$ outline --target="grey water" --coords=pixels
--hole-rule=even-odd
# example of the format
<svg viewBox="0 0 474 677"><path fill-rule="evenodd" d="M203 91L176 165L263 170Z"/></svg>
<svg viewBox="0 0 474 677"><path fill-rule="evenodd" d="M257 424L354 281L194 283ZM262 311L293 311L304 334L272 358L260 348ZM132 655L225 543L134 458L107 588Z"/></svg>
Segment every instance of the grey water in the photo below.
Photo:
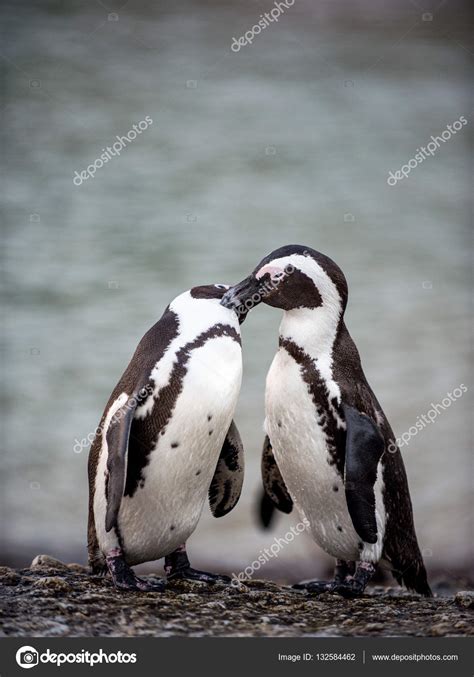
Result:
<svg viewBox="0 0 474 677"><path fill-rule="evenodd" d="M299 0L236 54L230 43L250 29L271 2L129 3L4 3L6 95L4 114L4 250L6 305L3 354L2 560L25 565L38 551L84 562L87 507L87 449L76 445L96 427L108 397L139 340L175 295L198 283L239 281L273 248L293 242L309 245L334 258L347 275L350 293L346 322L359 348L367 376L399 437L461 383L469 388L403 446L420 544L431 571L461 572L473 556L469 531L471 503L470 455L471 383L469 379L469 270L468 233L469 163L466 145L472 119L467 90L467 60L461 23L437 16L425 21L415 5L356 3L317 3ZM300 519L294 514L280 518L272 532L261 532L256 521L265 377L277 344L279 311L260 305L243 324L244 378L236 419L248 454L242 501L229 516L216 521L207 509L188 546L195 565L240 571ZM299 574L316 575L329 564L326 555L303 533L281 551L258 575L294 578ZM462 115L468 123L394 186L387 185L387 177ZM72 179L147 115L154 122L79 187Z"/></svg>

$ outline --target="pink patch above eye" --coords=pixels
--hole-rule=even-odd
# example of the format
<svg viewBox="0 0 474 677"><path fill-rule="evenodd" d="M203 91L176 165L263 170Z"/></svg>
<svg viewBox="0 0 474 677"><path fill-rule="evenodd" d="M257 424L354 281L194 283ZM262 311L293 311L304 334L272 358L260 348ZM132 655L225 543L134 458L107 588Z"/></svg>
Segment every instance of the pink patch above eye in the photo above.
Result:
<svg viewBox="0 0 474 677"><path fill-rule="evenodd" d="M258 279L262 278L265 274L269 274L272 280L278 276L280 276L285 273L284 269L276 266L268 265L264 265L256 274L256 278Z"/></svg>

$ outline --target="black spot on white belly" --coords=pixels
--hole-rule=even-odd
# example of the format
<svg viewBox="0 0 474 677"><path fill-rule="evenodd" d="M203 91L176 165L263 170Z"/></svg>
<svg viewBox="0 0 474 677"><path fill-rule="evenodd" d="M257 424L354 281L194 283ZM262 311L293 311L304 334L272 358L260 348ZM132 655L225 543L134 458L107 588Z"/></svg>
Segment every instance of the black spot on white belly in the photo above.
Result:
<svg viewBox="0 0 474 677"><path fill-rule="evenodd" d="M170 531L173 531L175 528L175 526L173 525L170 526Z"/></svg>
<svg viewBox="0 0 474 677"><path fill-rule="evenodd" d="M176 448L180 445L179 444L178 442L174 442L172 443L171 444L171 448Z"/></svg>
<svg viewBox="0 0 474 677"><path fill-rule="evenodd" d="M209 432L209 436L211 436L213 434L213 430L210 430Z"/></svg>
<svg viewBox="0 0 474 677"><path fill-rule="evenodd" d="M196 476L200 475L201 471L202 470L198 470L195 474Z"/></svg>
<svg viewBox="0 0 474 677"><path fill-rule="evenodd" d="M339 487L336 485L333 486L333 491L336 492L340 491L339 490Z"/></svg>
<svg viewBox="0 0 474 677"><path fill-rule="evenodd" d="M340 532L344 531L343 530L341 526L337 526L337 530Z"/></svg>
<svg viewBox="0 0 474 677"><path fill-rule="evenodd" d="M207 420L210 421L211 421L212 417L212 415L210 414L207 416Z"/></svg>

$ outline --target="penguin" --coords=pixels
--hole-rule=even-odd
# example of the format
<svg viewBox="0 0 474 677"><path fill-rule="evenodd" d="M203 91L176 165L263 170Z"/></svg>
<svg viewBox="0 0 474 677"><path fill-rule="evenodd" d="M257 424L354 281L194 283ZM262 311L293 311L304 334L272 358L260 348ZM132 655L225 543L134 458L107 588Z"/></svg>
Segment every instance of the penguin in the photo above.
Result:
<svg viewBox="0 0 474 677"><path fill-rule="evenodd" d="M362 595L380 560L388 562L396 581L425 596L432 596L415 531L411 501L404 464L389 423L364 374L358 350L345 325L344 315L348 298L348 286L343 273L336 263L322 253L301 245L288 245L274 251L264 258L250 275L225 293L221 302L225 307L246 313L261 302L284 311L279 332L279 347L267 375L265 399L265 440L262 458L264 496L260 505L263 524L270 524L274 507L288 514L295 506L317 544L337 561L333 581L312 581L294 586L315 593L333 591L347 597Z"/></svg>
<svg viewBox="0 0 474 677"><path fill-rule="evenodd" d="M131 566L165 557L165 578L197 580L208 583L228 582L231 578L191 569L185 543L196 528L207 496L214 516L219 518L232 510L240 497L244 470L243 445L233 417L241 385L242 365L239 318L236 313L219 304L229 285L216 284L195 287L177 296L165 310L161 318L142 338L129 364L109 398L90 450L88 466L89 486L88 553L91 573L104 575L108 570L118 590L161 591L166 586L163 580L151 585L135 575Z"/></svg>

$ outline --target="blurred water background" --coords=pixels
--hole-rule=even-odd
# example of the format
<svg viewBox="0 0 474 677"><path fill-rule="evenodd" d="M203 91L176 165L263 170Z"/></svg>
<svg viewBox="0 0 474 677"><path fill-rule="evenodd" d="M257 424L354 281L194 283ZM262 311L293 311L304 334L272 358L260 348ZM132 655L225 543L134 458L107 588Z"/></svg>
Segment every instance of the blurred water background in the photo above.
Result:
<svg viewBox="0 0 474 677"><path fill-rule="evenodd" d="M468 228L469 168L466 142L473 122L468 96L468 53L463 6L452 2L422 6L415 2L340 2L299 0L237 54L229 46L273 7L272 2L74 2L2 3L6 84L4 159L5 261L7 300L3 353L2 563L25 565L40 551L84 563L87 513L86 448L80 454L74 444L94 430L110 393L139 340L174 296L197 283L240 281L270 249L292 242L307 244L333 257L345 271L351 292L346 322L359 348L368 377L398 436L461 383L469 387L469 275ZM403 448L410 483L420 544L431 572L454 576L465 572L472 557L470 453L471 392L466 392ZM237 572L299 520L295 514L280 518L271 533L259 530L256 519L265 376L276 346L280 311L260 306L243 325L244 380L236 419L248 454L244 493L237 509L225 519L213 520L208 507L188 546L194 565ZM330 561L304 533L258 574L289 580L323 573ZM388 171L399 169L423 145L464 114L469 123L393 188L387 185ZM73 177L148 114L154 123L90 179L75 187Z"/></svg>

